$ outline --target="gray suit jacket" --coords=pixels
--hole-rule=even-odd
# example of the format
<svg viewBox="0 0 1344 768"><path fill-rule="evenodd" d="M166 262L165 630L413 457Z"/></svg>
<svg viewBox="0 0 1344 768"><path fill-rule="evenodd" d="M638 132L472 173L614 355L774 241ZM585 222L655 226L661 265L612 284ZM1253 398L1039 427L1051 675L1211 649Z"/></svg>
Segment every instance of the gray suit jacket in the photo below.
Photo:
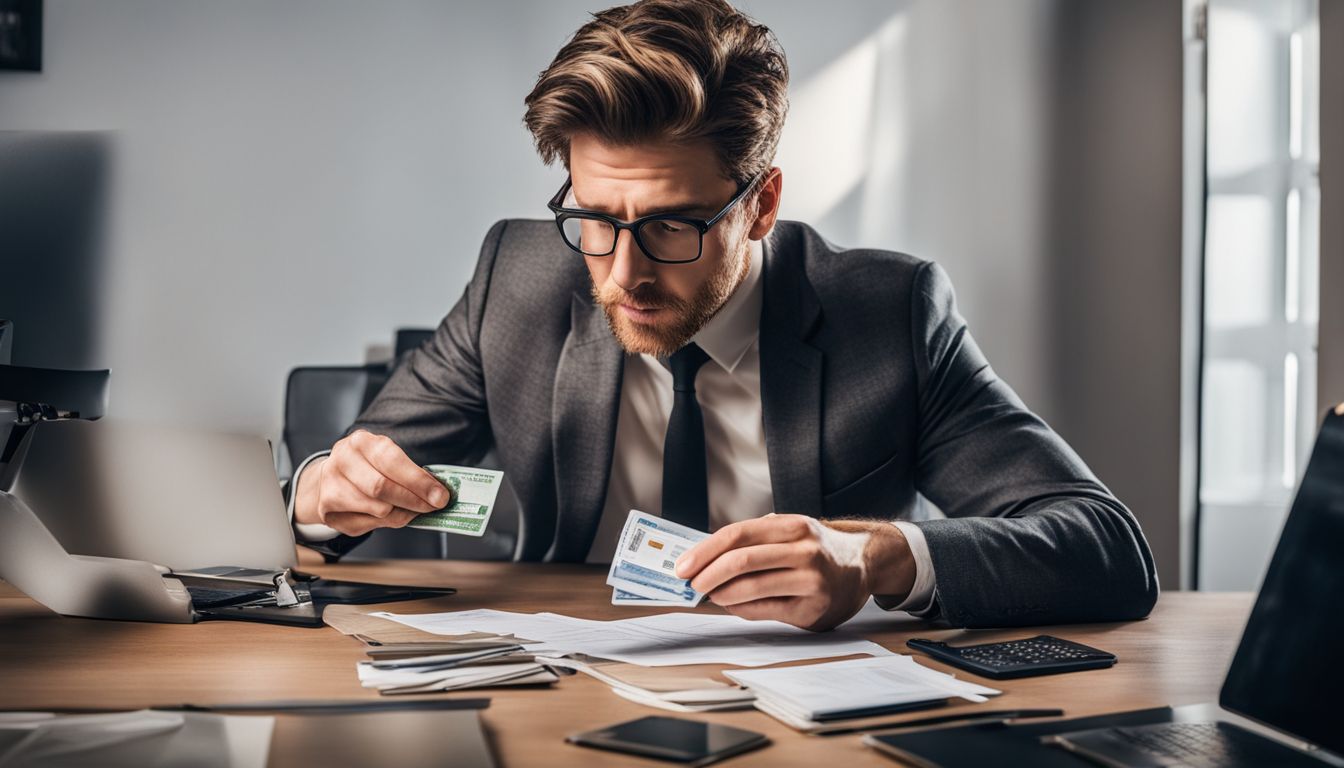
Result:
<svg viewBox="0 0 1344 768"><path fill-rule="evenodd" d="M779 222L764 246L764 303L760 325L761 392L768 461L776 511L824 517L908 518L922 493L948 516L921 522L937 577L934 616L956 626L996 626L1131 619L1147 615L1159 593L1151 554L1135 518L1091 473L1078 456L996 377L956 310L950 281L936 264L893 252L836 249L803 223ZM551 221L507 220L492 226L485 239L474 277L431 341L408 358L353 426L389 436L416 461L473 464L493 447L521 502L518 559L582 562L596 533L612 462L624 354L592 299L585 264L562 243ZM359 541L342 537L327 547L337 552Z"/></svg>

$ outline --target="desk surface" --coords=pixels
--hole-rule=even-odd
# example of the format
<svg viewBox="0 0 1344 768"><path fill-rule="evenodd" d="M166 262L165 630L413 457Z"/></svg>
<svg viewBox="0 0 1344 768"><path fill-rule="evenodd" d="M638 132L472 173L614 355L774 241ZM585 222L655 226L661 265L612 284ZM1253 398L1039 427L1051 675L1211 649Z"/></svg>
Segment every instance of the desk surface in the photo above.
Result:
<svg viewBox="0 0 1344 768"><path fill-rule="evenodd" d="M215 703L293 698L362 699L378 695L359 686L353 665L364 656L360 644L329 628L306 629L233 622L163 625L62 618L0 583L0 709L130 708L186 702ZM1004 631L934 631L904 614L892 614L890 625L868 636L892 650L903 650L906 639L917 636L961 642L1010 639L1044 631L1109 650L1121 658L1113 669L990 683L1006 691L987 707L1061 707L1069 717L1113 711L1214 701L1252 603L1250 594L1164 593L1150 619L1137 622ZM458 596L396 605L400 613L487 607L518 611L549 611L593 619L625 618L657 611L612 607L602 568L587 566L429 561L342 564L315 568L326 576L378 582L454 586ZM581 675L566 678L547 689L471 691L442 695L458 697L490 696L494 701L482 716L501 766L570 765L628 765L632 758L565 744L564 735L661 711L629 703L593 679ZM730 765L819 764L818 760L842 758L847 766L892 764L860 743L858 735L823 737L801 735L756 710L692 716L768 733L772 746L733 760ZM986 705L965 704L938 710L942 714ZM955 672L925 657L920 662Z"/></svg>

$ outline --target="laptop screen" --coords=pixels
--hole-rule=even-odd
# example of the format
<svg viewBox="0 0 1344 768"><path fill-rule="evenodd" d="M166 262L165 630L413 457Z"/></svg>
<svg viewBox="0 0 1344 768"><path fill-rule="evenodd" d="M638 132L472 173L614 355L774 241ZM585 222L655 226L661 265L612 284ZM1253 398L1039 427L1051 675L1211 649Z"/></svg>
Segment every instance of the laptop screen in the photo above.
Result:
<svg viewBox="0 0 1344 768"><path fill-rule="evenodd" d="M294 541L269 446L263 437L105 418L95 422L77 420L40 422L33 428L12 492L28 505L70 554L145 560L179 570L231 565L269 570L293 566L296 561Z"/></svg>
<svg viewBox="0 0 1344 768"><path fill-rule="evenodd" d="M1344 753L1344 728L1340 727L1338 696L1344 691L1344 660L1337 651L1344 643L1344 415L1337 412L1327 415L1221 693L1221 706L1336 753Z"/></svg>

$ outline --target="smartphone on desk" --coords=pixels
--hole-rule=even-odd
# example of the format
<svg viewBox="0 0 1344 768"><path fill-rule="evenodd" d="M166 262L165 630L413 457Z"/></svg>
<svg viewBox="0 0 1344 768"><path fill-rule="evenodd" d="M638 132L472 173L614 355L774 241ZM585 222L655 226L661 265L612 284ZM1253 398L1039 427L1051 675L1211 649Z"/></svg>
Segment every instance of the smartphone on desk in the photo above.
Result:
<svg viewBox="0 0 1344 768"><path fill-rule="evenodd" d="M743 753L770 743L766 736L755 732L714 723L662 716L649 716L607 727L569 735L565 741L581 745L670 761L689 766L705 766L731 756Z"/></svg>

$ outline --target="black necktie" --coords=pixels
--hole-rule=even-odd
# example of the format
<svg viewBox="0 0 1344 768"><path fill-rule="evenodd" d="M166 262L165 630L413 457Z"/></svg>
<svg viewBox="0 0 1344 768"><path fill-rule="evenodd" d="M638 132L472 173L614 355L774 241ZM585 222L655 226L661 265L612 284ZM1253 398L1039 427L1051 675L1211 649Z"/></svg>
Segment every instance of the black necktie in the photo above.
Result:
<svg viewBox="0 0 1344 768"><path fill-rule="evenodd" d="M699 370L709 358L705 352L694 343L689 343L669 357L669 364L673 375L674 401L665 440L663 462L662 514L665 519L702 531L708 530L708 501L705 442L702 413L695 394L694 381Z"/></svg>

